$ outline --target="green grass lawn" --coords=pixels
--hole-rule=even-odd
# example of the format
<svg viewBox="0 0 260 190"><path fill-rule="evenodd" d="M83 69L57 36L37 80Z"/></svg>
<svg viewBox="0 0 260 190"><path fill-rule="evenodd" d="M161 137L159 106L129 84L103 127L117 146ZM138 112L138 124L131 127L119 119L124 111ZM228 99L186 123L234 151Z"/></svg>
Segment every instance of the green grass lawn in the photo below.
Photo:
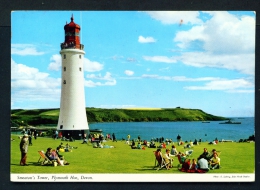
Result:
<svg viewBox="0 0 260 190"><path fill-rule="evenodd" d="M155 158L153 152L157 149L145 148L147 150L131 149L130 146L121 141L115 142L109 141L104 144L115 146L115 148L105 149L97 148L93 148L91 144L81 144L82 141L69 142L70 146L79 147L71 152L67 152L61 153L70 164L70 165L54 167L50 166L41 166L38 162L40 156L37 151L42 150L46 151L48 147L56 148L61 142L66 143L66 142L46 137L38 137L37 140L33 140L33 146L29 146L27 162L30 166L19 166L20 156L19 143L21 142L15 134L10 137L16 140L11 141L11 168L10 170L12 174L27 173L33 174L34 173L42 173L46 174L57 173L85 173L102 174L113 173L117 174L121 173L136 174L145 174L174 173L179 174L183 173L177 170L178 161L177 156L174 160L174 167L169 170L163 169L159 171L153 169L155 161ZM193 147L193 155L189 158L197 158L203 152L203 148L206 147L210 152L214 147L217 151L221 151L220 157L221 159L221 169L210 170L209 173L255 173L255 143L240 143L232 142L220 143L216 145L209 145L206 141L201 144ZM177 150L182 152L186 150L181 146L177 146ZM167 149L171 147L171 145L167 145ZM165 149L161 150L165 153Z"/></svg>

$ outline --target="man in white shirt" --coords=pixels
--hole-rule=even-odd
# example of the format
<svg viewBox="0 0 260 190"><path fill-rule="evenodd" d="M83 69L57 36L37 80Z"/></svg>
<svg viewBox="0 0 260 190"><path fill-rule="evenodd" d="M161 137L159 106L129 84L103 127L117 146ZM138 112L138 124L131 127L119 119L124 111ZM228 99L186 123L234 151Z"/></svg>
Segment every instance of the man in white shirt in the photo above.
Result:
<svg viewBox="0 0 260 190"><path fill-rule="evenodd" d="M204 158L200 158L198 161L199 169L207 171L209 170L208 165L208 161Z"/></svg>

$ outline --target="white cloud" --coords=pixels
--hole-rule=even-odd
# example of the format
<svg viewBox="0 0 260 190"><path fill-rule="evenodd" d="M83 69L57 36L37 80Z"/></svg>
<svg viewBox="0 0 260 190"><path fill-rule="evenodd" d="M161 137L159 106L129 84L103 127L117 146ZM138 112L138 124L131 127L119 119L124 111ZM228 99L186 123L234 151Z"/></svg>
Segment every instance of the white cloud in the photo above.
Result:
<svg viewBox="0 0 260 190"><path fill-rule="evenodd" d="M192 78L188 78L184 76L168 76L150 75L144 74L140 77L143 78L150 79L163 80L167 80L183 82L197 82L210 81L203 85L197 86L188 86L184 87L184 89L189 90L219 90L224 91L230 93L253 93L254 84L251 79L227 79L216 77L206 77Z"/></svg>
<svg viewBox="0 0 260 190"><path fill-rule="evenodd" d="M161 71L169 71L170 69L170 67L168 67L159 69Z"/></svg>
<svg viewBox="0 0 260 190"><path fill-rule="evenodd" d="M220 80L220 78L212 77L206 77L192 78L188 78L184 76L167 76L151 75L144 74L143 73L142 78L148 78L162 80L171 80L175 81L190 82L206 81L219 80Z"/></svg>
<svg viewBox="0 0 260 190"><path fill-rule="evenodd" d="M129 76L131 76L135 73L133 71L129 70L125 70L125 72L124 73Z"/></svg>
<svg viewBox="0 0 260 190"><path fill-rule="evenodd" d="M35 55L43 55L44 53L45 52L41 52L37 51L36 46L32 44L11 44L11 54L22 55L20 56Z"/></svg>
<svg viewBox="0 0 260 190"><path fill-rule="evenodd" d="M207 81L218 80L221 78L211 77L206 77L192 78L188 78L184 76L176 76L171 78L175 81L187 81L191 82L202 81Z"/></svg>
<svg viewBox="0 0 260 190"><path fill-rule="evenodd" d="M104 86L112 86L116 85L116 81L112 76L110 72L106 72L106 74L107 75L103 76L100 74L88 74L86 77L86 78L91 79L105 81L107 81L103 83L99 82L95 82L91 80L86 80L85 82L85 86L89 87Z"/></svg>
<svg viewBox="0 0 260 190"><path fill-rule="evenodd" d="M130 62L135 62L138 61L134 58L127 58L127 61Z"/></svg>
<svg viewBox="0 0 260 190"><path fill-rule="evenodd" d="M186 52L188 53L184 53L180 56L175 58L187 65L189 65L197 67L208 67L219 68L223 68L231 70L236 70L242 73L248 74L250 75L254 75L255 71L255 56L252 52L252 54L224 54L222 55L214 54L207 52Z"/></svg>
<svg viewBox="0 0 260 190"><path fill-rule="evenodd" d="M59 71L61 67L61 56L58 54L53 55L50 59L51 61L51 62L48 67L49 70L52 70Z"/></svg>
<svg viewBox="0 0 260 190"><path fill-rule="evenodd" d="M143 59L147 61L157 62L170 63L175 63L177 62L176 59L172 57L170 58L166 56L143 56Z"/></svg>
<svg viewBox="0 0 260 190"><path fill-rule="evenodd" d="M190 44L191 43L195 41L195 40L200 41L207 41L208 37L209 38L207 33L204 33L205 27L206 26L201 25L199 26L195 26L190 29L191 30L186 31L182 31L177 33L174 39L175 42L182 42L177 45L177 46L181 48L188 48Z"/></svg>
<svg viewBox="0 0 260 190"><path fill-rule="evenodd" d="M178 43L177 46L188 51L195 45L199 45L199 49L194 52L186 52L175 58L186 64L198 67L215 67L235 70L247 74L254 75L255 65L255 18L247 16L239 17L236 16L224 11L218 11L214 12L210 12L212 18L200 26L195 26L187 31L179 31L176 35L173 41Z"/></svg>
<svg viewBox="0 0 260 190"><path fill-rule="evenodd" d="M123 56L121 56L115 55L110 58L113 60L120 60L124 58Z"/></svg>
<svg viewBox="0 0 260 190"><path fill-rule="evenodd" d="M140 36L139 35L138 42L143 43L153 43L157 41L152 37L147 37Z"/></svg>
<svg viewBox="0 0 260 190"><path fill-rule="evenodd" d="M24 101L25 98L31 100L31 101L40 100L48 101L48 100L52 101L55 100L55 101L59 100L60 96L60 78L57 79L55 78L50 77L48 73L44 73L39 71L37 68L29 67L23 64L17 64L12 58L11 61L11 100L13 105L15 106L15 102Z"/></svg>
<svg viewBox="0 0 260 190"><path fill-rule="evenodd" d="M197 11L148 11L144 12L146 13L152 17L152 18L161 22L164 24L180 24L181 20L182 22L182 24L201 24L202 22L202 21L199 17L199 12Z"/></svg>
<svg viewBox="0 0 260 190"><path fill-rule="evenodd" d="M153 79L164 80L172 80L172 77L166 76L152 75L143 74L142 77L143 78Z"/></svg>
<svg viewBox="0 0 260 190"><path fill-rule="evenodd" d="M94 61L90 61L89 59L85 58L84 59L84 71L90 72L94 72L99 71L103 69L103 65L98 62ZM52 56L50 60L51 60L51 62L48 67L49 70L53 70L58 71L60 70L62 64L61 61L61 56L58 54L56 54Z"/></svg>
<svg viewBox="0 0 260 190"><path fill-rule="evenodd" d="M184 87L185 89L192 90L220 90L228 92L243 92L241 93L248 92L255 92L251 89L254 88L254 83L248 80L244 79L230 79L232 80L224 79L219 79L221 80L217 80L211 81L207 83L203 86L190 86Z"/></svg>
<svg viewBox="0 0 260 190"><path fill-rule="evenodd" d="M90 61L89 59L85 58L84 59L84 70L90 72L94 72L99 71L103 69L103 65L98 62L94 61Z"/></svg>

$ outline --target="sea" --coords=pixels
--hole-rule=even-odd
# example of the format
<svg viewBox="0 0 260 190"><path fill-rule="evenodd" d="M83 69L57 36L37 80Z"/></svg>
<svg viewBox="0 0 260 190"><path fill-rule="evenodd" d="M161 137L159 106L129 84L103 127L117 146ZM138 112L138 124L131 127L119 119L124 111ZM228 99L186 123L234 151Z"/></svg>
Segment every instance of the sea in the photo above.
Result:
<svg viewBox="0 0 260 190"><path fill-rule="evenodd" d="M180 122L115 122L93 123L89 124L89 129L102 129L104 135L114 133L117 140L122 140L126 139L129 133L132 139L137 139L138 135L143 140L151 141L149 140L159 138L170 139L176 142L177 135L180 135L183 141L194 141L195 139L209 142L215 140L216 138L219 140L227 140L238 141L241 139L246 139L250 136L255 135L255 117L244 117L242 118L232 118L232 122L241 122L241 124L219 124L225 121L210 121L209 123L205 123L200 121Z"/></svg>

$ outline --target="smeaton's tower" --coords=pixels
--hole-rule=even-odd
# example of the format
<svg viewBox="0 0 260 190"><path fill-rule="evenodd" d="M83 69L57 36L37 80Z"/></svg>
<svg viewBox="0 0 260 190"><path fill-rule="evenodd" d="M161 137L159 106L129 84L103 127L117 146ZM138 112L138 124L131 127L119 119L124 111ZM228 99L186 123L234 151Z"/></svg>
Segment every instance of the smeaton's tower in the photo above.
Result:
<svg viewBox="0 0 260 190"><path fill-rule="evenodd" d="M84 80L84 71L83 67L84 57L84 45L80 43L80 26L74 22L73 14L70 23L64 26L65 34L65 41L61 45L61 51L60 51L62 62L62 66L61 70L62 74L61 83L61 90L60 111L57 129L64 136L67 138L72 137L76 139L82 138L84 134L88 133L89 129L87 119L85 103Z"/></svg>

